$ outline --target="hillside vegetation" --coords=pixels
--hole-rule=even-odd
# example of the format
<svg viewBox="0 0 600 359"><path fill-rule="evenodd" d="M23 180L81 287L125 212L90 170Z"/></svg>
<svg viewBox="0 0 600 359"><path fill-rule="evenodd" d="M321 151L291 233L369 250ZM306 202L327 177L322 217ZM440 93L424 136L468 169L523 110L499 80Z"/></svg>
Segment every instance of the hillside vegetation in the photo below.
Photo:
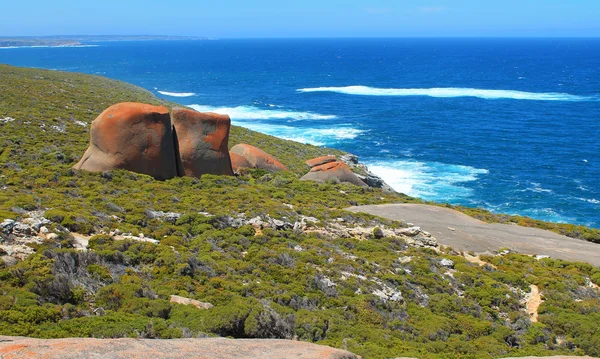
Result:
<svg viewBox="0 0 600 359"><path fill-rule="evenodd" d="M346 349L367 358L392 358L405 355L423 358L483 358L507 356L573 354L600 355L600 290L600 270L590 265L512 254L482 257L485 265L474 264L450 249L440 250L428 236L400 223L342 210L352 205L418 201L409 197L345 184L301 182L297 178L309 169L302 161L313 157L342 152L282 140L233 126L229 146L242 142L258 146L281 160L292 171L278 174L253 169L238 177L177 178L162 182L143 175L122 171L103 173L76 172L71 169L88 146L90 122L105 108L117 102L134 101L173 106L134 86L100 77L0 65L0 220L44 216L53 239L33 240L27 244L33 253L22 260L0 260L0 334L40 337L163 338L222 336L237 338L293 338ZM534 321L526 309L531 284L540 289L543 301ZM170 302L172 294L213 304L209 310ZM10 244L10 237L2 237L3 244Z"/></svg>

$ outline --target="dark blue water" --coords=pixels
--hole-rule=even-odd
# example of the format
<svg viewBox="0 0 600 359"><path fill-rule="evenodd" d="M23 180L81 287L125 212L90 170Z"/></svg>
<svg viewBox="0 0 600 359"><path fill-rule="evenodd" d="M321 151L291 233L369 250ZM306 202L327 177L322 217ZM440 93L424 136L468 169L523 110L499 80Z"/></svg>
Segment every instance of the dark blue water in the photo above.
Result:
<svg viewBox="0 0 600 359"><path fill-rule="evenodd" d="M525 215L545 220L570 222L600 227L600 39L331 39L327 40L241 40L101 43L98 47L7 49L0 50L0 63L98 74L140 85L165 98L206 110L228 113L236 124L274 135L303 142L334 147L353 152L399 191L430 200L482 207L498 212Z"/></svg>

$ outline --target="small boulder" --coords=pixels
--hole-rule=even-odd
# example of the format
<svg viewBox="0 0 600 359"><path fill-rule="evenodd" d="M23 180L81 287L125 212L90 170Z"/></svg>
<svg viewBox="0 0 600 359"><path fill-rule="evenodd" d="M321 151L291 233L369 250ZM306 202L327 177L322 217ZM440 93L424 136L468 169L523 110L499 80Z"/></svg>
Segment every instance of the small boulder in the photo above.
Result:
<svg viewBox="0 0 600 359"><path fill-rule="evenodd" d="M183 176L199 177L203 174L226 175L233 175L232 167L228 149L228 141L231 122L229 116L212 113L205 113L183 108L172 108L171 118L177 140L179 157L178 162L178 175Z"/></svg>
<svg viewBox="0 0 600 359"><path fill-rule="evenodd" d="M175 177L177 173L174 159L175 153L171 123L168 109L163 106L155 106L147 104L126 102L111 106L101 113L91 124L90 145L80 161L73 168L77 170L85 170L95 172L101 172L119 169L123 169L148 175L161 180Z"/></svg>
<svg viewBox="0 0 600 359"><path fill-rule="evenodd" d="M332 155L326 155L328 156L323 156L315 158L305 161L306 164L311 168L316 166L336 161L336 156Z"/></svg>
<svg viewBox="0 0 600 359"><path fill-rule="evenodd" d="M271 171L287 171L288 169L280 162L272 156L259 148L251 145L245 144L238 144L233 147L229 152L240 156L247 161L251 168L263 169Z"/></svg>
<svg viewBox="0 0 600 359"><path fill-rule="evenodd" d="M202 302L196 300L176 295L171 295L170 298L170 302L172 303L186 305L192 305L198 308L199 309L209 309L213 307L212 303Z"/></svg>
<svg viewBox="0 0 600 359"><path fill-rule="evenodd" d="M449 259L444 258L440 260L440 265L447 268L451 269L454 268L454 263L453 261Z"/></svg>
<svg viewBox="0 0 600 359"><path fill-rule="evenodd" d="M361 186L368 186L363 182L351 170L349 166L342 162L337 161L327 163L313 167L308 173L303 176L300 180L308 180L320 182L323 182L331 180L337 182L346 182Z"/></svg>

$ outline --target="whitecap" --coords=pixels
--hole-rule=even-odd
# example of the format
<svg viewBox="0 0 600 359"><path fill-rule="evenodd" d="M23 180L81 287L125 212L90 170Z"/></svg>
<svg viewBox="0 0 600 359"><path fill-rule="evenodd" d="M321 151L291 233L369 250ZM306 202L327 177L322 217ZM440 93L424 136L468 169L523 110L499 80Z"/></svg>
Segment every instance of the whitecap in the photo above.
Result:
<svg viewBox="0 0 600 359"><path fill-rule="evenodd" d="M344 87L322 87L297 89L298 92L306 93L313 92L332 92L351 95L376 96L425 96L442 98L465 97L476 97L484 99L504 99L527 100L554 101L586 101L597 100L597 98L561 93L550 92L548 93L540 93L509 90L478 89L472 88L377 88L365 86L346 86Z"/></svg>
<svg viewBox="0 0 600 359"><path fill-rule="evenodd" d="M281 110L265 109L253 106L221 107L203 105L194 105L188 106L200 112L212 112L229 115L232 120L261 120L280 119L303 120L325 120L338 118L334 115L327 115L310 112L306 112L290 111L282 109Z"/></svg>
<svg viewBox="0 0 600 359"><path fill-rule="evenodd" d="M197 95L195 94L197 93L187 92L175 92L159 91L161 90L157 91L157 92L163 95L174 97L189 97Z"/></svg>
<svg viewBox="0 0 600 359"><path fill-rule="evenodd" d="M341 141L353 139L365 131L349 127L321 128L316 128L296 127L262 122L258 121L238 121L232 120L232 124L237 125L255 131L263 133L284 139L317 146L323 146L337 143Z"/></svg>
<svg viewBox="0 0 600 359"><path fill-rule="evenodd" d="M443 202L451 202L464 199L472 196L473 189L460 185L464 183L475 181L481 176L489 173L488 169L480 169L468 166L448 164L433 162L423 162L411 160L377 160L373 161L366 161L369 170L378 175L396 191L412 196L428 200Z"/></svg>
<svg viewBox="0 0 600 359"><path fill-rule="evenodd" d="M593 204L600 204L600 200L599 200L592 198L593 199L588 198L584 198L576 197L576 199L581 201L586 202Z"/></svg>
<svg viewBox="0 0 600 359"><path fill-rule="evenodd" d="M538 193L553 193L553 191L549 189L543 188L540 183L531 182L531 184L532 186L522 190L520 190L520 192L524 192L526 191Z"/></svg>

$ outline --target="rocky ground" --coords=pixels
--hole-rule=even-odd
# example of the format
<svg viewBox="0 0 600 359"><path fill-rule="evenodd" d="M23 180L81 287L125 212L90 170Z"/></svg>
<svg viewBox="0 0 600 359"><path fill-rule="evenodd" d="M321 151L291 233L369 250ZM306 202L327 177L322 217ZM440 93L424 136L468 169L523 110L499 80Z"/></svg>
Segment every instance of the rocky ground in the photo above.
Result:
<svg viewBox="0 0 600 359"><path fill-rule="evenodd" d="M154 359L158 358L171 359L198 359L202 358L221 359L234 358L279 359L293 358L302 359L357 359L357 356L346 351L304 342L284 340L267 340L245 339L232 340L223 338L184 339L157 340L118 339L69 338L44 340L19 337L0 337L0 358L7 359L31 359L35 358L54 359L88 359L92 358L113 359Z"/></svg>
<svg viewBox="0 0 600 359"><path fill-rule="evenodd" d="M600 245L593 243L560 235L549 231L533 228L495 223L491 224L483 222L451 209L437 206L414 204L386 204L378 205L351 207L347 210L354 212L363 212L383 217L389 219L413 223L436 236L441 244L449 246L458 251L494 254L504 249L523 254L536 255L540 258L549 257L573 261L582 261L600 267Z"/></svg>

